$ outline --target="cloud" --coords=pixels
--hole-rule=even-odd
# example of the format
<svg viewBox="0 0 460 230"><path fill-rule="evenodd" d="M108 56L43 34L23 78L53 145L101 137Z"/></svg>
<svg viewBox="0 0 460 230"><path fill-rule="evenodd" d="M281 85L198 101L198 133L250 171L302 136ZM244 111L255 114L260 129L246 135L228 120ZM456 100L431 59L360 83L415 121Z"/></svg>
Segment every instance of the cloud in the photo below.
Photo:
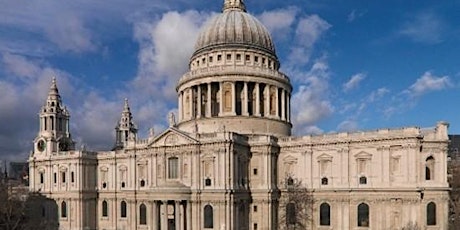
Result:
<svg viewBox="0 0 460 230"><path fill-rule="evenodd" d="M287 7L289 8L278 9L271 11L265 11L261 14L257 16L262 23L269 31L273 38L283 40L288 38L291 33L292 27L295 21L297 15L299 11L299 9L295 7Z"/></svg>
<svg viewBox="0 0 460 230"><path fill-rule="evenodd" d="M424 12L416 15L409 20L405 22L399 32L400 35L407 37L416 42L431 44L439 43L442 42L443 34L445 30L445 25L443 21L439 17L439 16L431 12Z"/></svg>
<svg viewBox="0 0 460 230"><path fill-rule="evenodd" d="M328 22L324 20L317 15L310 15L300 19L295 30L293 44L290 49L290 53L288 56L288 63L287 61L288 68L297 68L306 64L309 62L313 47L316 43L321 37L331 26Z"/></svg>
<svg viewBox="0 0 460 230"><path fill-rule="evenodd" d="M361 82L362 81L366 78L366 74L364 73L357 73L350 78L348 82L344 83L342 87L344 92L348 92L349 91L357 88Z"/></svg>
<svg viewBox="0 0 460 230"><path fill-rule="evenodd" d="M337 130L341 132L347 132L354 131L358 130L358 123L356 121L352 120L346 120L342 122L337 126Z"/></svg>
<svg viewBox="0 0 460 230"><path fill-rule="evenodd" d="M348 22L352 22L361 17L367 12L365 11L358 11L355 9L354 9L348 14L347 19Z"/></svg>
<svg viewBox="0 0 460 230"><path fill-rule="evenodd" d="M414 83L406 90L402 93L406 93L413 97L418 97L430 92L435 91L443 90L452 87L453 85L449 77L450 76L445 76L439 77L435 76L430 72L429 71L424 73L421 77L417 79L415 83Z"/></svg>
<svg viewBox="0 0 460 230"><path fill-rule="evenodd" d="M329 98L329 67L324 58L316 60L309 72L296 74L301 75L304 79L298 87L297 91L293 94L291 102L292 108L292 118L296 132L303 130L307 127L312 125L330 115L335 110Z"/></svg>

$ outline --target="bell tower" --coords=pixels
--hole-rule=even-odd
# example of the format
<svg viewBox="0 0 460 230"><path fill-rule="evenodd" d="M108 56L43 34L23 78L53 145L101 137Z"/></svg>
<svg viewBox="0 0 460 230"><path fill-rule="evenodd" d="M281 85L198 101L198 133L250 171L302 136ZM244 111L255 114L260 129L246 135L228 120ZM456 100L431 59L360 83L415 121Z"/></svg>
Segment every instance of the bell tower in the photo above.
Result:
<svg viewBox="0 0 460 230"><path fill-rule="evenodd" d="M66 107L63 106L57 85L56 78L53 77L50 89L45 104L41 109L39 115L39 132L34 141L34 153L49 153L59 151L68 151L74 149L75 143L72 139L69 128L69 121L70 115Z"/></svg>
<svg viewBox="0 0 460 230"><path fill-rule="evenodd" d="M130 139L136 139L137 137L137 128L133 121L133 117L129 106L128 99L125 99L123 111L122 111L120 120L117 125L115 129L116 131L116 141L114 149L118 149L123 148Z"/></svg>

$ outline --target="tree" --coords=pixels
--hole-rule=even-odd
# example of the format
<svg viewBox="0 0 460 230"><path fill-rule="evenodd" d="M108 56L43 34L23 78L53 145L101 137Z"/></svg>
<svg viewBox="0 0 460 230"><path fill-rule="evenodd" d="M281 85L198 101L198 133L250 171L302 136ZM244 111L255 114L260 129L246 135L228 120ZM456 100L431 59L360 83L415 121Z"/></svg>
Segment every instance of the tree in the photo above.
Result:
<svg viewBox="0 0 460 230"><path fill-rule="evenodd" d="M313 201L311 193L303 186L301 181L293 178L292 176L287 176L283 182L284 186L281 191L281 195L279 205L280 209L279 216L279 221L278 225L280 230L303 230L308 229L309 224L311 220L312 207Z"/></svg>
<svg viewBox="0 0 460 230"><path fill-rule="evenodd" d="M56 208L52 208L57 204L52 200L47 198L37 193L28 193L28 187L15 186L5 179L0 181L0 230L49 230L58 229L58 225ZM46 215L43 215L44 207L50 212Z"/></svg>

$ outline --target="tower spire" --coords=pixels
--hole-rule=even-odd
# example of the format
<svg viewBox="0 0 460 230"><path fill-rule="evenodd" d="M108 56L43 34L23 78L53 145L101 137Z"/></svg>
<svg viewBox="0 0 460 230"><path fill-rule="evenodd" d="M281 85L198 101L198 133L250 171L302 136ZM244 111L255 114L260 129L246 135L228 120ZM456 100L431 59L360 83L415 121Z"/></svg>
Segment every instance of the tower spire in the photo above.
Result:
<svg viewBox="0 0 460 230"><path fill-rule="evenodd" d="M234 10L238 10L246 12L246 8L244 3L243 0L224 0L223 12Z"/></svg>
<svg viewBox="0 0 460 230"><path fill-rule="evenodd" d="M133 121L133 117L129 106L128 99L126 99L125 97L123 110L121 114L121 118L117 125L115 129L116 131L116 140L115 149L119 148L123 148L131 137L135 139L137 135L137 128Z"/></svg>

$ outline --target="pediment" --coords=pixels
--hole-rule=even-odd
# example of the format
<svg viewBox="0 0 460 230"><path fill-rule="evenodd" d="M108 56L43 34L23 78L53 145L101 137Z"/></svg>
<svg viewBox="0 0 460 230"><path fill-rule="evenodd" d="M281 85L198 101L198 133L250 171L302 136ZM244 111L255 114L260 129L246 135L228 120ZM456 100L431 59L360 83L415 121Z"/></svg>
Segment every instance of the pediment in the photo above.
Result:
<svg viewBox="0 0 460 230"><path fill-rule="evenodd" d="M162 133L153 139L148 145L150 147L174 146L193 144L197 144L199 142L198 141L189 135L173 127L170 127Z"/></svg>
<svg viewBox="0 0 460 230"><path fill-rule="evenodd" d="M354 155L356 157L354 158L361 159L370 159L372 158L372 154L362 151Z"/></svg>
<svg viewBox="0 0 460 230"><path fill-rule="evenodd" d="M332 161L332 157L333 158L331 155L324 153L319 156L317 158L318 161Z"/></svg>
<svg viewBox="0 0 460 230"><path fill-rule="evenodd" d="M288 155L290 156L285 157L283 160L284 163L297 163L298 159L295 157Z"/></svg>

